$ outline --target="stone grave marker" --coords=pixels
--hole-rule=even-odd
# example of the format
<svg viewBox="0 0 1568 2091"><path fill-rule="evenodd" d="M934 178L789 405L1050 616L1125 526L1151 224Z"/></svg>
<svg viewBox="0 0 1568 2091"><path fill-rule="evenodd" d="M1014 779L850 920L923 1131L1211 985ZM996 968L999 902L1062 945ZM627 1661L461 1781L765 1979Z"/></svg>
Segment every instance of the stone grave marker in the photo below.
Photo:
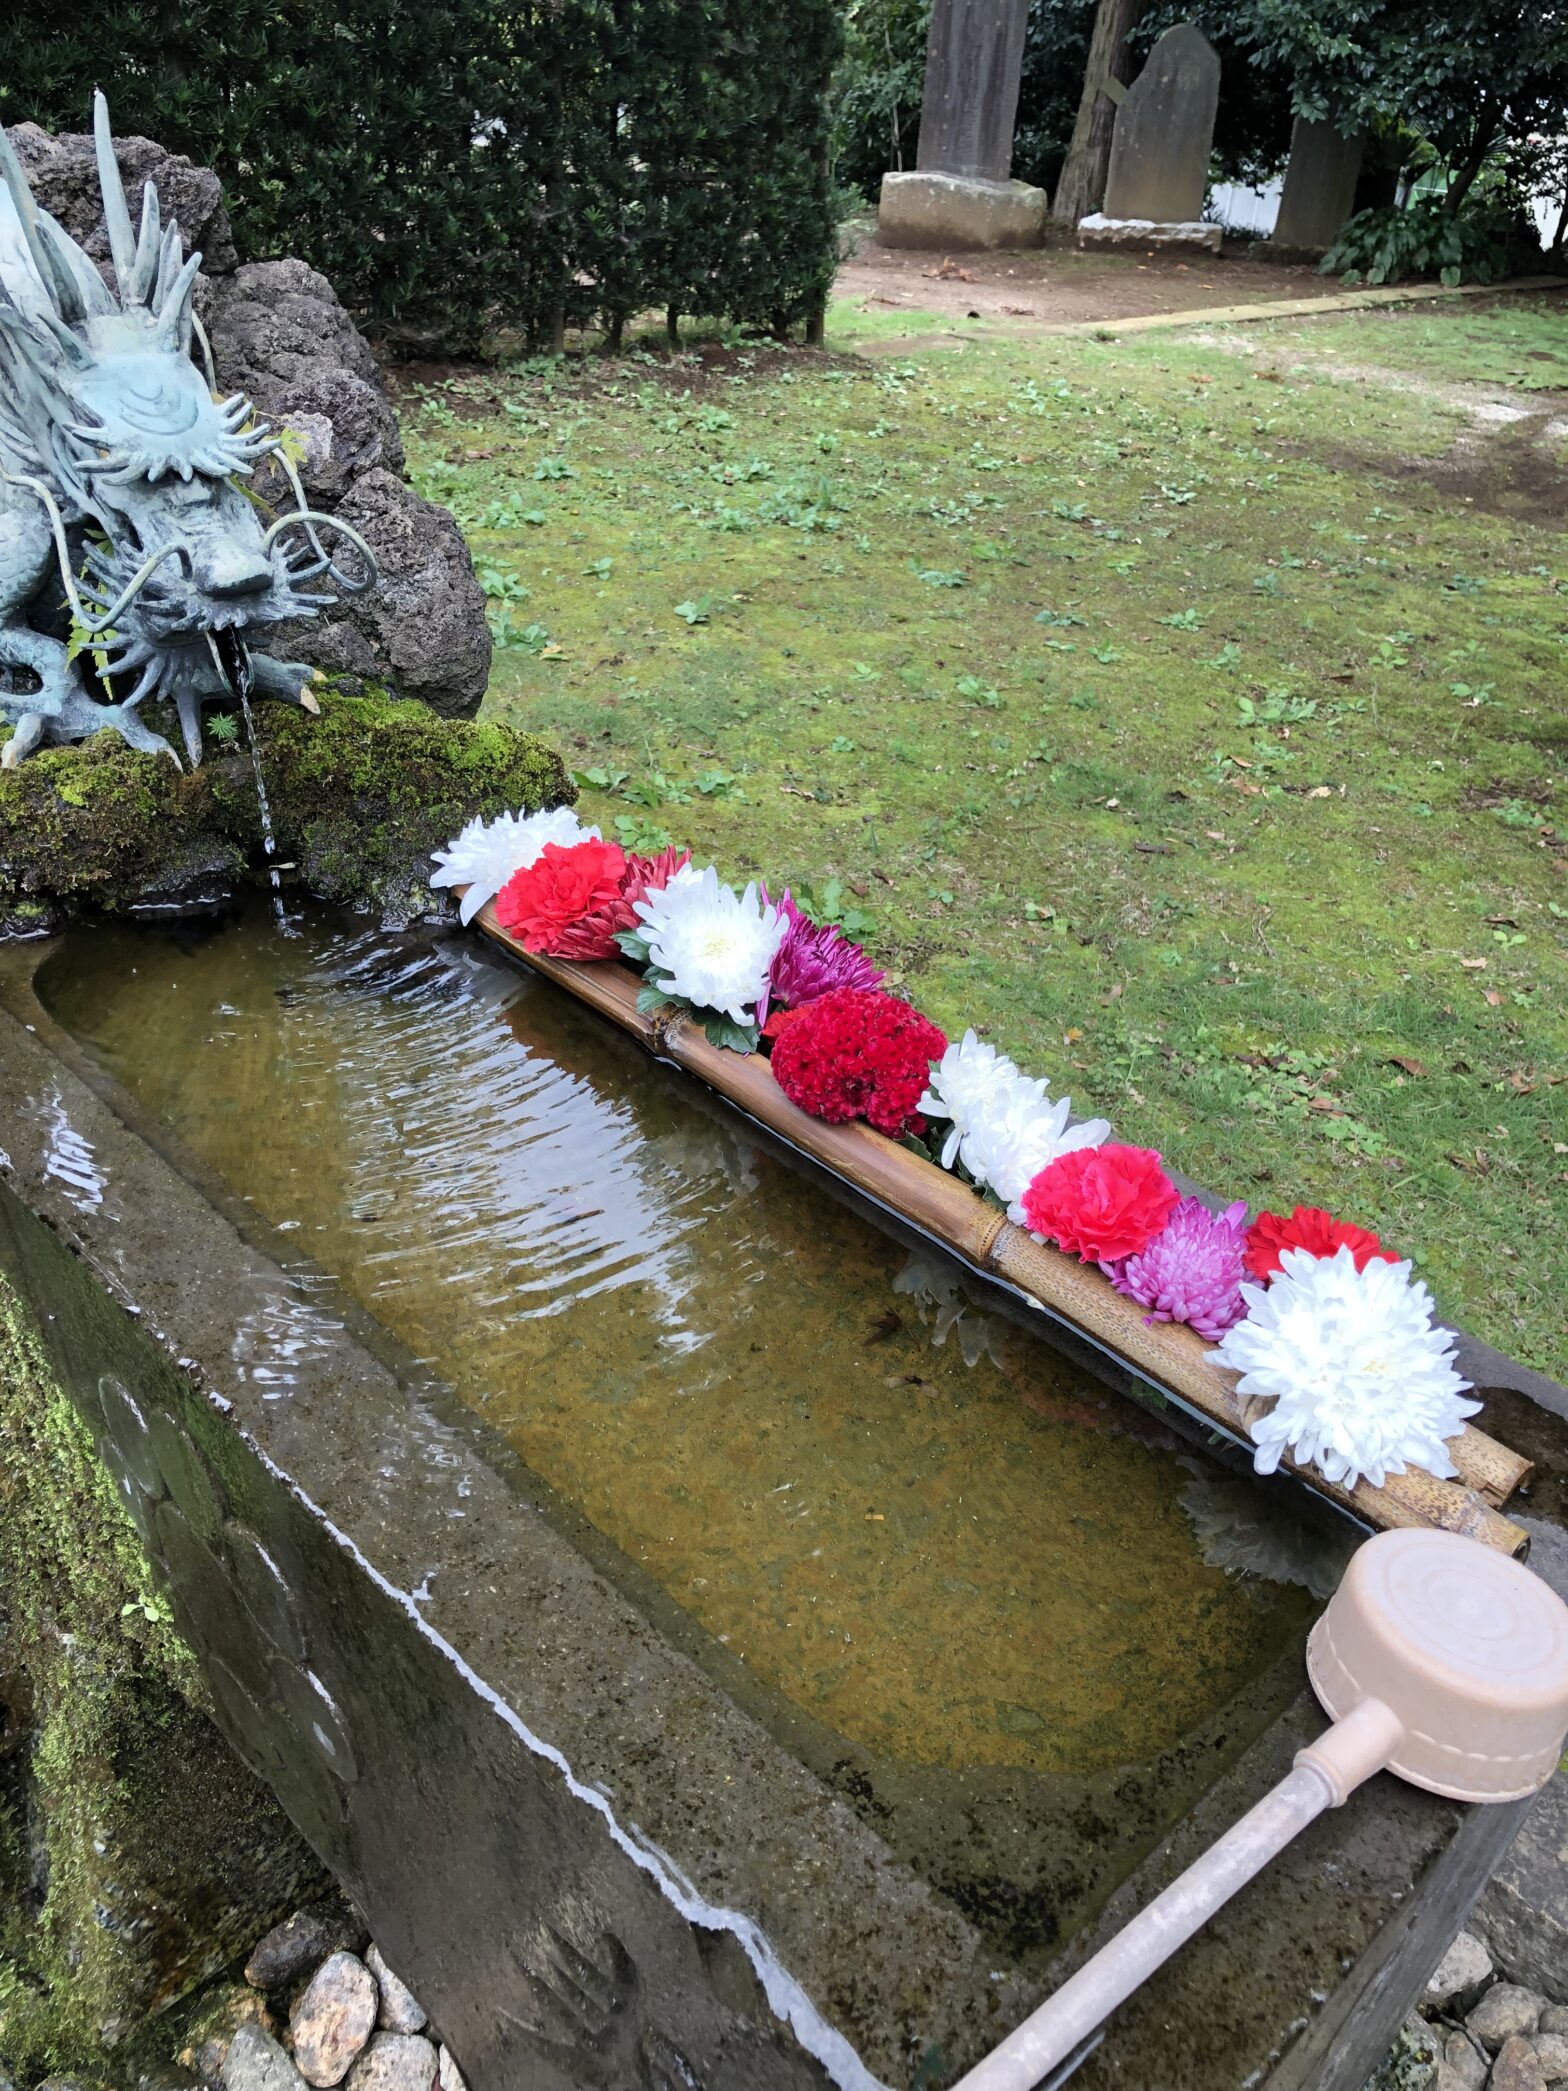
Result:
<svg viewBox="0 0 1568 2091"><path fill-rule="evenodd" d="M1029 0L934 0L928 43L916 171L885 175L879 209L879 236L888 245L950 248L1036 245L1042 239L1048 199L1042 189L1010 179L1014 130Z"/></svg>
<svg viewBox="0 0 1568 2091"><path fill-rule="evenodd" d="M1321 251L1331 245L1350 215L1364 151L1363 136L1345 137L1330 120L1309 121L1298 116L1293 125L1290 155L1277 220L1270 240L1273 246Z"/></svg>
<svg viewBox="0 0 1568 2091"><path fill-rule="evenodd" d="M1149 244L1160 244L1149 235L1181 233L1184 244L1218 245L1219 228L1200 226L1219 93L1220 61L1212 46L1196 25L1181 22L1163 33L1117 109L1104 210L1079 222L1081 233L1098 238L1129 232Z"/></svg>

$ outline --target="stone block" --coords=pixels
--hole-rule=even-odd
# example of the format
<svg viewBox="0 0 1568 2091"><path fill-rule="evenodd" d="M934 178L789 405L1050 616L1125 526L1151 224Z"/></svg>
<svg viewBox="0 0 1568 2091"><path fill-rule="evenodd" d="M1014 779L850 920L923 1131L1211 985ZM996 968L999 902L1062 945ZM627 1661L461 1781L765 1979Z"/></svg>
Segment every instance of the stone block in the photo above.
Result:
<svg viewBox="0 0 1568 2091"><path fill-rule="evenodd" d="M1146 251L1200 252L1218 255L1222 249L1223 231L1220 225L1199 220L1161 222L1144 219L1117 219L1103 213L1093 213L1080 220L1077 229L1078 242L1083 247L1101 249L1135 248Z"/></svg>
<svg viewBox="0 0 1568 2091"><path fill-rule="evenodd" d="M1471 1920L1469 1928L1485 1940L1494 1958L1518 1982L1530 1985L1557 2004L1568 2004L1568 1776L1559 1771L1533 1806L1511 1848L1502 1859Z"/></svg>
<svg viewBox="0 0 1568 2091"><path fill-rule="evenodd" d="M1016 180L998 181L931 171L886 174L883 179L878 216L878 236L883 244L896 247L953 250L1033 247L1043 243L1049 201L1045 190Z"/></svg>

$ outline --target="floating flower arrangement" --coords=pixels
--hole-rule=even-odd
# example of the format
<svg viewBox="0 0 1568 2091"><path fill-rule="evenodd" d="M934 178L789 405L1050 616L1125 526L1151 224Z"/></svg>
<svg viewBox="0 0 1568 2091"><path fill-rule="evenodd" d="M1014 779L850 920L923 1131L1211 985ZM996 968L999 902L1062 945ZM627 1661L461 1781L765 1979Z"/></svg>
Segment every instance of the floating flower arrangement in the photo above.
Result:
<svg viewBox="0 0 1568 2091"><path fill-rule="evenodd" d="M785 889L777 901L757 882L738 891L684 853L632 856L567 810L471 822L437 859L434 886L466 888L459 911L466 924L493 898L497 923L529 953L581 961L627 960L641 976L640 1011L679 1010L701 1025L714 1046L767 1056L780 1091L804 1112L834 1125L860 1120L952 1172L1034 1237L1097 1269L1152 1322L1183 1322L1216 1347L1206 1355L1238 1376L1237 1393L1266 1404L1249 1422L1258 1472L1272 1474L1286 1455L1346 1490L1418 1467L1442 1479L1457 1474L1446 1444L1480 1408L1454 1366L1454 1336L1436 1323L1429 1290L1373 1232L1309 1206L1248 1219L1244 1200L1218 1212L1178 1189L1157 1151L1114 1142L1106 1119L1073 1122L1070 1103L970 1030L956 1043L884 983L884 975L838 927L814 922Z"/></svg>

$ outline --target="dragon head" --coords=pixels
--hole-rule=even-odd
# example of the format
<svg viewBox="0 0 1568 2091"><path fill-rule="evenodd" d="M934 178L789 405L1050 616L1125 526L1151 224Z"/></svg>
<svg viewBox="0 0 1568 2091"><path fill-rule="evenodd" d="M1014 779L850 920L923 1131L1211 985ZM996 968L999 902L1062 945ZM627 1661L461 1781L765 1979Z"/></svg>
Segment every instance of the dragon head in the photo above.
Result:
<svg viewBox="0 0 1568 2091"><path fill-rule="evenodd" d="M346 523L310 509L280 436L258 420L244 395L216 398L209 351L192 306L200 253L185 257L177 224L163 226L154 185L145 184L139 227L134 229L110 136L107 107L100 93L93 104L96 159L116 288L112 293L87 255L33 199L24 174L0 129L0 477L31 491L49 514L66 594L79 631L96 649L107 693L125 707L155 696L177 701L189 744L202 697L241 687L248 671L247 635L258 627L310 615L332 599L310 591L320 579L357 593L375 578L372 554ZM273 518L243 483L271 456L292 488L295 504ZM348 540L357 554L352 572L343 571L322 544L323 535Z"/></svg>

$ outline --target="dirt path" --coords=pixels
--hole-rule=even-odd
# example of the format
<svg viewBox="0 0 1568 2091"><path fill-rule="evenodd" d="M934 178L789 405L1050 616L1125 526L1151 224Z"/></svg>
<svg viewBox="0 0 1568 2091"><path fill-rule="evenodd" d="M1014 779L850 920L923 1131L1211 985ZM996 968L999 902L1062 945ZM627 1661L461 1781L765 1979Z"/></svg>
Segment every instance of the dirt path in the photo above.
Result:
<svg viewBox="0 0 1568 2091"><path fill-rule="evenodd" d="M921 313L952 320L975 319L1010 323L1026 333L1032 325L1116 320L1231 304L1306 298L1333 300L1342 294L1339 284L1306 267L1274 265L1239 257L1174 257L1083 253L1064 246L1025 252L956 252L951 255L885 247L868 235L841 267L834 294L870 314Z"/></svg>

